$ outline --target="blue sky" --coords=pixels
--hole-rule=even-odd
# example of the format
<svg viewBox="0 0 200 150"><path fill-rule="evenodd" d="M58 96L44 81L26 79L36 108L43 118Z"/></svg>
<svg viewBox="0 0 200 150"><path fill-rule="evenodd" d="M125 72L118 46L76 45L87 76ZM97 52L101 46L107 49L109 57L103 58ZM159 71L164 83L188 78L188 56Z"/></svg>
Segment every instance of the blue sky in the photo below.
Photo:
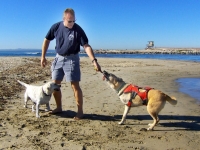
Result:
<svg viewBox="0 0 200 150"><path fill-rule="evenodd" d="M37 49L41 49L44 38L52 24L62 20L63 11L67 8L72 8L75 10L77 23L83 28L87 35L89 40L89 44L95 49L144 49L148 41L154 40L156 47L200 47L200 0L0 0L0 49L30 48ZM55 45L55 40L51 42L49 49L54 49Z"/></svg>

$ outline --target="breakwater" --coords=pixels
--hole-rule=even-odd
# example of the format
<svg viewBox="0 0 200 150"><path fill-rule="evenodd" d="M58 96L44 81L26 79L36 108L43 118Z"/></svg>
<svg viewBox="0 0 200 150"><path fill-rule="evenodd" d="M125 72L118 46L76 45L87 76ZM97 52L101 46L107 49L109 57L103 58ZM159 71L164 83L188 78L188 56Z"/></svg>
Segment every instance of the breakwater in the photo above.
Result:
<svg viewBox="0 0 200 150"><path fill-rule="evenodd" d="M94 50L94 53L101 54L175 54L190 55L200 55L200 49L150 49L146 50Z"/></svg>

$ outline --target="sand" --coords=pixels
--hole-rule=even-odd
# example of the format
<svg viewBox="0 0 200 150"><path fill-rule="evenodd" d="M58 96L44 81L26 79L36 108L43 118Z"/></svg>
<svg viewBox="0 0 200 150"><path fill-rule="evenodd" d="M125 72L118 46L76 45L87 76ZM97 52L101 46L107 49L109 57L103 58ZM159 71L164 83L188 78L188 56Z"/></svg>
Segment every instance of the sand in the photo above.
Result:
<svg viewBox="0 0 200 150"><path fill-rule="evenodd" d="M124 107L115 92L109 88L105 81L102 80L102 74L98 72L96 73L92 64L89 58L81 58L82 81L80 83L84 97L84 119L77 121L71 119L75 116L77 109L70 83L62 82L63 104L63 113L51 116L48 112L44 112L44 106L40 106L40 114L41 118L37 119L31 109L31 102L28 103L28 108L23 108L23 100L24 88L15 81L18 79L36 85L42 85L46 81L50 81L50 64L53 58L48 58L49 64L45 69L40 68L40 58L16 58L6 57L0 59L0 63L2 67L0 71L1 84L0 97L0 150L11 149L29 150L33 149L60 150L115 150L137 149L148 150L186 150L190 149L194 150L199 149L200 140L200 107L194 99L183 93L179 92L178 85L175 80L182 77L200 77L200 63L196 62L189 62L165 60L145 59L133 59L97 58L103 70L113 73L119 77L123 78L126 82L141 86L149 86L162 91L171 96L175 96L178 100L178 104L174 106L167 103L159 115L160 123L154 129L154 131L145 131L140 129L148 128L147 124L153 122L146 110L146 106L132 108L129 113L125 125L118 125L124 111ZM50 101L52 110L56 107L53 96Z"/></svg>

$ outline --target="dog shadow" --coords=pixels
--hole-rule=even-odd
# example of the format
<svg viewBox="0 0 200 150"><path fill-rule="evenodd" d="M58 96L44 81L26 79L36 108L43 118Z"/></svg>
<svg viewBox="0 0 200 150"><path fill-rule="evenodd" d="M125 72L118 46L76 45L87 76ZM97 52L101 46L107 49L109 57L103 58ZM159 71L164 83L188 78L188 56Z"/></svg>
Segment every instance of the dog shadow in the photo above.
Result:
<svg viewBox="0 0 200 150"><path fill-rule="evenodd" d="M159 115L159 117L160 121L158 125L160 125L164 127L173 127L178 128L175 130L187 130L200 131L200 116L188 116L168 115ZM135 116L131 115L128 115L126 119L142 121L143 120L149 120L149 123L154 121L153 120L150 115L139 115ZM115 118L120 120L122 116L120 115L116 115ZM167 120L169 122L162 122L163 120ZM136 124L131 124L134 125ZM169 131L168 129L167 131Z"/></svg>
<svg viewBox="0 0 200 150"><path fill-rule="evenodd" d="M158 124L164 127L173 127L178 128L175 130L187 130L200 131L200 116L185 116L173 115L175 116L169 115L159 115L160 123ZM114 116L95 114L84 114L83 120L86 119L91 120L108 121L112 121L119 122L121 119L122 115L114 115ZM153 121L151 117L148 115L128 115L126 119L129 120L136 120L140 121L144 120L148 120L151 122ZM69 110L65 111L64 111L61 113L53 114L56 115L57 117L66 118L74 118L72 117L76 116L76 112ZM134 123L132 124L127 124L130 125L135 125L138 123ZM164 120L170 121L168 122L161 122ZM141 122L137 124L140 124L141 126Z"/></svg>

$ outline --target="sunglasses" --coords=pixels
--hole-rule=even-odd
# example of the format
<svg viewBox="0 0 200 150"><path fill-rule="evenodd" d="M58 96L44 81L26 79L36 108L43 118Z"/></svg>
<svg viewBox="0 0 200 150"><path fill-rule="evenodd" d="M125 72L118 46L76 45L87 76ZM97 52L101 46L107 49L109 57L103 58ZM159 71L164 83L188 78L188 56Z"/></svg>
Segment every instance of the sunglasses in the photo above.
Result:
<svg viewBox="0 0 200 150"><path fill-rule="evenodd" d="M68 23L72 23L73 22L74 24L76 20L72 21L68 21Z"/></svg>

